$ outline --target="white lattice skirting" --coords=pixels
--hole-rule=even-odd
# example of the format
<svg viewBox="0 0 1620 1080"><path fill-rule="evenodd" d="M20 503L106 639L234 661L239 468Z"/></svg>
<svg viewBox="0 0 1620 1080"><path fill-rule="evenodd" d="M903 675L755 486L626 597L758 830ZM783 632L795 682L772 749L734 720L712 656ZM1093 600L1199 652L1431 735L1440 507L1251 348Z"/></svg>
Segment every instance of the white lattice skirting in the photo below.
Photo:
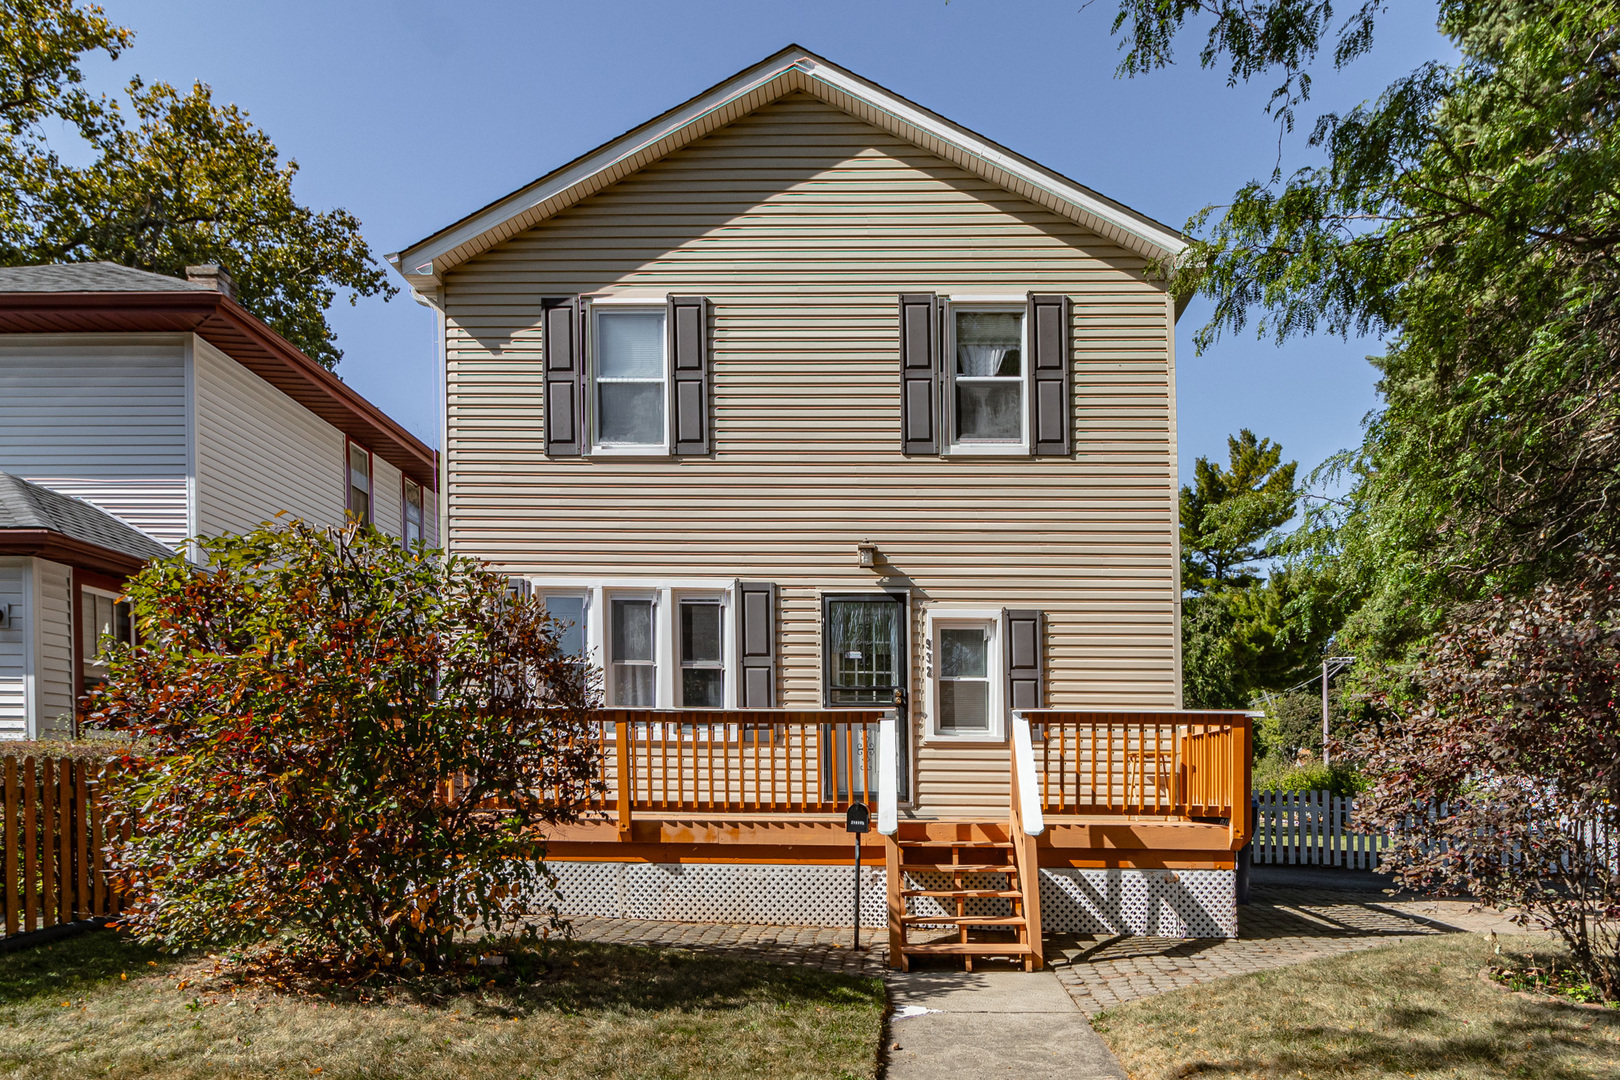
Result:
<svg viewBox="0 0 1620 1080"><path fill-rule="evenodd" d="M685 921L830 926L850 926L854 907L854 869L850 866L727 864L651 864L553 861L564 915ZM1235 875L1229 870L1042 869L1041 900L1043 928L1050 933L1131 934L1173 937L1236 937ZM885 872L881 866L862 869L861 925L876 928L886 926ZM942 875L908 875L909 887L944 888L949 881ZM1006 901L972 900L972 913L999 914ZM985 880L968 882L976 888L1006 888L1004 877L983 874ZM913 913L928 914L928 910L914 903Z"/></svg>

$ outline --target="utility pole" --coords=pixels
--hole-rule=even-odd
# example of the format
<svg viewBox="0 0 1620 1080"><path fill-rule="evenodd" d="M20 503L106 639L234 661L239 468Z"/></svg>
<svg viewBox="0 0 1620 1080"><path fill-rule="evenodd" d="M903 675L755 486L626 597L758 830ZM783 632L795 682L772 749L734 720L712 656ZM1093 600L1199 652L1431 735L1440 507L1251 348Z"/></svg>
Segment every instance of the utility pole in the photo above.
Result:
<svg viewBox="0 0 1620 1080"><path fill-rule="evenodd" d="M1329 681L1331 675L1348 668L1355 660L1355 656L1341 656L1339 657L1324 657L1322 669L1322 723L1323 763L1324 767L1330 766L1329 740L1330 736L1329 717Z"/></svg>

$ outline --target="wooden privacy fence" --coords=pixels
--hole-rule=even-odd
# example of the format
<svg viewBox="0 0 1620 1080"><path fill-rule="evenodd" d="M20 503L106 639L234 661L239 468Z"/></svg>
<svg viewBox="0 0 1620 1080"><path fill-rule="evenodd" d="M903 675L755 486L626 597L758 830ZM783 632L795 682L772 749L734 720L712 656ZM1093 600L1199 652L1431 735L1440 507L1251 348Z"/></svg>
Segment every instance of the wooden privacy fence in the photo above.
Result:
<svg viewBox="0 0 1620 1080"><path fill-rule="evenodd" d="M1062 815L1145 815L1196 818L1231 818L1233 805L1243 806L1249 789L1250 719L1243 713L1115 713L1031 711L1022 714L1031 722L1035 762L1044 812Z"/></svg>
<svg viewBox="0 0 1620 1080"><path fill-rule="evenodd" d="M121 909L121 898L110 888L103 850L107 841L100 792L108 764L66 758L0 757L3 784L0 805L0 900L4 912L3 933L10 935L77 920L117 915Z"/></svg>

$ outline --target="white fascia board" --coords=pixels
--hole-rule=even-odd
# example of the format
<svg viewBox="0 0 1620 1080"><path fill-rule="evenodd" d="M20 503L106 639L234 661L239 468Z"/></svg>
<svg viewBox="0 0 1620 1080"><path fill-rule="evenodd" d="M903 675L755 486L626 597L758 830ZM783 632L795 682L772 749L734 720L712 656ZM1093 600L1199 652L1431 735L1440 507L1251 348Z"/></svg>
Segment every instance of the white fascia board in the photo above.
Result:
<svg viewBox="0 0 1620 1080"><path fill-rule="evenodd" d="M405 276L436 276L433 260L509 220L561 194L577 184L664 139L774 79L795 66L795 60L786 60L762 69L752 69L723 84L651 128L639 128L611 142L546 181L524 188L497 202L453 230L422 245L388 257Z"/></svg>
<svg viewBox="0 0 1620 1080"><path fill-rule="evenodd" d="M947 124L835 67L806 59L796 65L809 75L888 113L903 122L954 145L986 162L1043 190L1169 254L1178 253L1186 247L1184 239L1146 219L1127 214L1058 176L1043 169L1034 168L959 127Z"/></svg>

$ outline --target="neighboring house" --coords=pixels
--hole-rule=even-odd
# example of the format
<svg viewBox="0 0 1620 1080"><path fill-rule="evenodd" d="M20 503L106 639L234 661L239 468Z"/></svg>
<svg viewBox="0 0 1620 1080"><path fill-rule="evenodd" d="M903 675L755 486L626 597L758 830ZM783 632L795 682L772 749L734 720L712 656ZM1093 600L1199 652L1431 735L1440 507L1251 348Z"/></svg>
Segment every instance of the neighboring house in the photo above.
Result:
<svg viewBox="0 0 1620 1080"><path fill-rule="evenodd" d="M96 532L53 530L66 540L23 535L54 531L38 524L0 526L0 597L12 606L0 642L0 738L72 734L78 692L96 676L97 641L121 622L114 604L124 577L156 552L179 548L186 538L246 531L281 514L320 524L340 524L352 512L397 537L437 542L435 457L430 449L234 301L229 277L214 267L197 267L188 281L103 262L0 269L0 471L18 492L16 478L84 503L50 502L59 511L89 503L123 526L115 541L97 546ZM82 525L102 519L81 514L64 518Z"/></svg>
<svg viewBox="0 0 1620 1080"><path fill-rule="evenodd" d="M879 805L892 932L943 920L961 931L945 952L1038 954L1041 892L1049 927L1233 934L1233 855L1247 837L1247 717L1181 711L1173 300L1154 264L1183 250L1179 233L795 46L389 258L418 295L441 312L447 544L528 581L604 675L609 823L559 833L552 846L575 910L674 917L848 920L844 807L870 795ZM1009 862L1021 839L1038 833L1028 864Z"/></svg>

